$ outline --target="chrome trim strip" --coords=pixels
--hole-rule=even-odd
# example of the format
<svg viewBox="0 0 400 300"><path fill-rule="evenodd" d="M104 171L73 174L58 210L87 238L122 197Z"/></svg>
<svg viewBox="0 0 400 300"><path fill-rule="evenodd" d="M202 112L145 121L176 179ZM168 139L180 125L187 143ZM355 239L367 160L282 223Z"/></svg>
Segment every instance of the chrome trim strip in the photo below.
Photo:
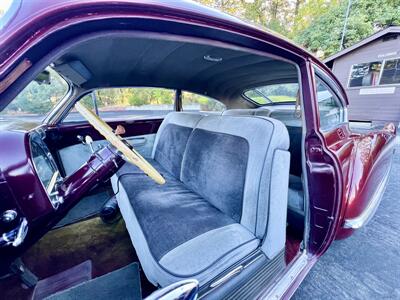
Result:
<svg viewBox="0 0 400 300"><path fill-rule="evenodd" d="M383 197L384 192L387 185L388 180L389 176L391 170L392 162L391 162L385 177L380 183L376 191L367 207L358 217L351 219L345 219L343 227L347 229L358 229L367 224L371 220L375 213Z"/></svg>
<svg viewBox="0 0 400 300"><path fill-rule="evenodd" d="M72 84L71 85L68 81L69 88L67 92L57 104L52 109L47 115L45 119L44 119L42 123L44 124L51 125L56 125L59 118L61 114L65 111L66 107L74 98L76 91Z"/></svg>
<svg viewBox="0 0 400 300"><path fill-rule="evenodd" d="M196 300L198 296L199 286L199 282L195 279L186 279L188 280L183 280L172 284L163 288L164 289L157 290L144 299L147 300L173 300L177 299L182 300Z"/></svg>
<svg viewBox="0 0 400 300"><path fill-rule="evenodd" d="M301 255L296 259L292 266L287 268L288 270L281 278L277 280L270 290L260 296L259 299L264 299L268 300L273 299L282 299L283 295L287 292L288 288L290 287L300 274L307 265L308 261L306 251L303 251Z"/></svg>
<svg viewBox="0 0 400 300"><path fill-rule="evenodd" d="M233 277L237 275L244 269L243 265L241 265L235 268L231 271L219 279L210 284L210 288L214 288L221 285L226 282Z"/></svg>

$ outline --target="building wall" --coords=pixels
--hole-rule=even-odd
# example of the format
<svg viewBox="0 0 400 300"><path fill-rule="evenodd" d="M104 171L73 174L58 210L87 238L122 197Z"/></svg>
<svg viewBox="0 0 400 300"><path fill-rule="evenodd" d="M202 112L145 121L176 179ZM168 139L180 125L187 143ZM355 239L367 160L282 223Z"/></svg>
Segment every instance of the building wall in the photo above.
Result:
<svg viewBox="0 0 400 300"><path fill-rule="evenodd" d="M400 121L400 84L395 85L391 85L367 87L355 87L349 88L348 85L352 64L364 63L387 59L400 58L400 34L397 39L386 41L379 39L361 47L335 60L332 69L334 73L345 88L349 99L349 119L361 121ZM369 93L365 95L359 93ZM389 89L386 87L392 87Z"/></svg>

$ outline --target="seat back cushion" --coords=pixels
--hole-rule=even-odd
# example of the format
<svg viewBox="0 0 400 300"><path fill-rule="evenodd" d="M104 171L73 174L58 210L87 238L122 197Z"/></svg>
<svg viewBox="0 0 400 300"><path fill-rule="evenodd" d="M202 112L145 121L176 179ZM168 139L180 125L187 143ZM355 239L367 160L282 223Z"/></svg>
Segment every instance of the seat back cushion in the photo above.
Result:
<svg viewBox="0 0 400 300"><path fill-rule="evenodd" d="M260 108L258 109L232 109L224 111L222 115L242 115L265 116L270 117L281 121L285 123L289 134L290 140L290 144L289 151L291 155L290 166L290 174L298 176L301 176L302 172L302 133L301 120L294 117L293 111L285 111L281 110L274 112L264 108ZM289 127L288 124L294 125Z"/></svg>
<svg viewBox="0 0 400 300"><path fill-rule="evenodd" d="M200 119L204 117L204 115L196 113L171 112L166 117L158 130L154 144L152 156L162 167L176 178L180 178L182 160L184 152L186 148L187 142L192 131Z"/></svg>
<svg viewBox="0 0 400 300"><path fill-rule="evenodd" d="M242 204L249 150L249 145L246 139L235 135L196 128L190 138L188 144L184 159L182 174L182 180L188 187L204 198L214 206L237 222L239 224L242 213Z"/></svg>
<svg viewBox="0 0 400 300"><path fill-rule="evenodd" d="M271 113L272 112L268 109L264 108L261 108L257 109L233 109L225 110L223 113L223 115L245 115L262 116L269 117Z"/></svg>
<svg viewBox="0 0 400 300"><path fill-rule="evenodd" d="M275 149L287 150L289 146L289 140L287 130L281 122L267 118L250 116L206 116L199 121L188 141L182 164L181 181L192 190L200 195L214 206L237 222L239 222L258 237L262 237L266 229L271 171L273 155Z"/></svg>

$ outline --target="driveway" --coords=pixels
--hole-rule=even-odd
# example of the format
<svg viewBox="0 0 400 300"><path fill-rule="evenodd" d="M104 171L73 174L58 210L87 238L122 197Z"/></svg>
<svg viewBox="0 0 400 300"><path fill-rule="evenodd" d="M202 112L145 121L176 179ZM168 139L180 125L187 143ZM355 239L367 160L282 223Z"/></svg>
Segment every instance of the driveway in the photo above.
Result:
<svg viewBox="0 0 400 300"><path fill-rule="evenodd" d="M367 226L361 229L348 239L334 242L329 249L307 276L302 284L295 294L292 299L326 299L400 299L400 146L398 146L395 155L391 172L391 177L381 203L374 217Z"/></svg>

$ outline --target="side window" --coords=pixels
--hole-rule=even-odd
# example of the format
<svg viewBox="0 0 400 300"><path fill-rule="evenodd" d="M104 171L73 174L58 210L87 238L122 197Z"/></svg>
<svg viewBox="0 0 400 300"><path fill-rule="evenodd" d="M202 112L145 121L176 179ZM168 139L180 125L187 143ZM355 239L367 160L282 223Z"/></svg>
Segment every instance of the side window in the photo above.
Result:
<svg viewBox="0 0 400 300"><path fill-rule="evenodd" d="M68 85L63 78L50 68L49 67L37 76L37 78L28 84L15 99L10 102L0 113L0 121L20 119L27 120L34 122L41 122L50 111L67 92L69 88Z"/></svg>
<svg viewBox="0 0 400 300"><path fill-rule="evenodd" d="M175 91L161 88L112 88L108 89L99 89L81 98L80 102L85 104L85 106L95 111L103 120L134 119L157 118L162 118L169 112L174 110L174 103ZM64 122L80 122L84 120L76 110L72 109L64 120Z"/></svg>
<svg viewBox="0 0 400 300"><path fill-rule="evenodd" d="M320 118L320 128L323 130L327 130L345 121L344 110L337 97L323 80L316 76L316 89Z"/></svg>
<svg viewBox="0 0 400 300"><path fill-rule="evenodd" d="M211 98L193 93L192 93L184 91L182 93L182 107L183 111L202 112L221 112L225 110L226 106L221 102Z"/></svg>

